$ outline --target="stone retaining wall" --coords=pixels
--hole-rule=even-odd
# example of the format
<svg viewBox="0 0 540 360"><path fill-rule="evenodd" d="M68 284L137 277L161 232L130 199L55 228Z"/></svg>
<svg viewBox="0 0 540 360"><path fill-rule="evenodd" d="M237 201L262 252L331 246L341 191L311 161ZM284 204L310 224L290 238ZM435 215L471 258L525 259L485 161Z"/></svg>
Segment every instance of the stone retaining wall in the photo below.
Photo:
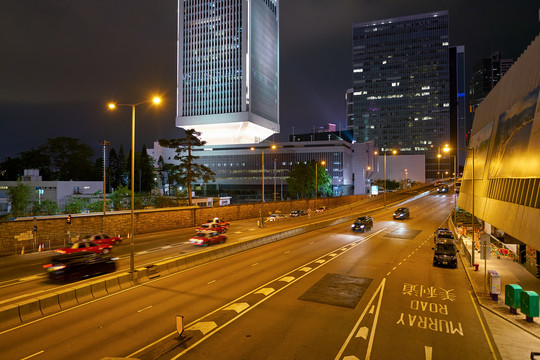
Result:
<svg viewBox="0 0 540 360"><path fill-rule="evenodd" d="M66 224L66 215L52 216L42 216L35 219L30 217L0 222L0 254L10 254L21 253L23 245L26 252L37 251L39 243L43 243L46 249L61 247L68 243L70 238L83 238L88 235L102 232L111 235L127 236L131 228L131 211L126 211L117 212L82 214L72 215L71 225ZM137 210L134 214L135 233L139 234L193 227L198 225L216 216L231 221L260 217L261 202L247 204L208 208L200 207L192 207ZM296 209L315 209L315 199L303 200L268 202L264 203L262 209L263 217L275 212L287 214ZM368 198L368 194L330 198L318 198L317 207L325 206L332 208L349 204ZM37 233L32 232L35 224L37 228Z"/></svg>

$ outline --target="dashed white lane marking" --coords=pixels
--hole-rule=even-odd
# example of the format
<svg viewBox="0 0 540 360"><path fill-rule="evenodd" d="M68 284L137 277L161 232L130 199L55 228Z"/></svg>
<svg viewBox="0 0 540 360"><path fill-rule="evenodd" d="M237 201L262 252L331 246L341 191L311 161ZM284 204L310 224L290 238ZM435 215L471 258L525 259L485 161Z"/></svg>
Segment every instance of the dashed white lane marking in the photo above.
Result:
<svg viewBox="0 0 540 360"><path fill-rule="evenodd" d="M148 306L144 308L137 311L139 313L149 309L153 307L152 306L153 305Z"/></svg>
<svg viewBox="0 0 540 360"><path fill-rule="evenodd" d="M21 359L19 360L24 360L29 359L40 354L44 352L44 350L40 351L36 353Z"/></svg>

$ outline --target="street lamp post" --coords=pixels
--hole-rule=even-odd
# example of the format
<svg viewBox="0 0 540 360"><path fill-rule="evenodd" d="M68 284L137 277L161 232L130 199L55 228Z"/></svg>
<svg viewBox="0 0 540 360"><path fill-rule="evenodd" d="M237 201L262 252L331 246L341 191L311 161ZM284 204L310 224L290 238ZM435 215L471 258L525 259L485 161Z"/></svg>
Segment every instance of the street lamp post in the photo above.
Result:
<svg viewBox="0 0 540 360"><path fill-rule="evenodd" d="M460 150L471 151L472 155L472 174L471 178L472 188L472 208L471 217L472 243L471 262L470 266L474 266L475 260L475 239L474 237L475 233L475 215L474 217L475 211L475 181L474 183L475 178L474 171L475 159L474 148L456 148L456 150ZM457 175L456 169L453 170L455 171L454 182L454 190L455 192L455 187ZM447 152L451 150L446 144L443 150ZM454 155L454 168L456 167L456 159ZM455 218L456 204L454 206L454 220Z"/></svg>
<svg viewBox="0 0 540 360"><path fill-rule="evenodd" d="M103 213L104 217L106 213L106 150L107 146L111 144L108 140L104 140L99 144L103 145Z"/></svg>
<svg viewBox="0 0 540 360"><path fill-rule="evenodd" d="M384 152L384 200L385 210L387 207L386 192L387 188L387 184L386 167L386 152ZM397 152L396 150L392 150L392 154L397 154Z"/></svg>
<svg viewBox="0 0 540 360"><path fill-rule="evenodd" d="M262 217L263 209L263 205L265 201L264 194L264 180L265 176L264 169L264 152L265 148L263 147L261 148L262 154L262 163L261 167L262 179L262 191L261 198L260 219L260 227L264 227L263 215ZM269 147L273 150L276 149L276 145L272 145ZM253 151L257 148L251 146L250 150Z"/></svg>
<svg viewBox="0 0 540 360"><path fill-rule="evenodd" d="M318 168L319 162L316 162L315 165L316 184L315 189L315 209L317 209L317 205L318 187ZM325 166L325 161L321 161L321 165Z"/></svg>
<svg viewBox="0 0 540 360"><path fill-rule="evenodd" d="M108 105L111 110L119 106L131 107L132 111L132 117L131 148L131 225L130 258L130 272L133 277L134 269L134 197L135 187L134 185L135 171L135 112L136 106L148 103L160 104L161 98L155 96L152 100L144 101L133 104L123 104L111 103Z"/></svg>

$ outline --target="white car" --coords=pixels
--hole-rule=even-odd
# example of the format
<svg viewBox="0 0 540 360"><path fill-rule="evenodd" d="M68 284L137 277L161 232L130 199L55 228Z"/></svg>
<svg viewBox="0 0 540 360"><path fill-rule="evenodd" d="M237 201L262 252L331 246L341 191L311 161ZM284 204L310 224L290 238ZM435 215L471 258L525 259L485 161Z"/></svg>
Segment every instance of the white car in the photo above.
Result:
<svg viewBox="0 0 540 360"><path fill-rule="evenodd" d="M268 216L267 221L275 221L286 218L285 217L285 215L281 214L272 214Z"/></svg>

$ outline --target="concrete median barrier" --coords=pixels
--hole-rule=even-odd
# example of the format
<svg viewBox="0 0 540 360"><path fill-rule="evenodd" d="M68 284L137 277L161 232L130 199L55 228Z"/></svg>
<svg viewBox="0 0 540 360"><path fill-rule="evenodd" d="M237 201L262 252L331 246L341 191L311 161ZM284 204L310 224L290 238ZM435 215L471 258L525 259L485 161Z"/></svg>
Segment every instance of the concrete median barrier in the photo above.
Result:
<svg viewBox="0 0 540 360"><path fill-rule="evenodd" d="M36 298L39 299L39 303L41 311L41 312L44 316L52 314L61 310L59 300L59 296L56 294L49 294L51 295L40 296Z"/></svg>
<svg viewBox="0 0 540 360"><path fill-rule="evenodd" d="M76 286L74 287L77 300L79 304L80 304L93 300L94 298L92 294L91 288L89 284L84 284L86 285L82 285Z"/></svg>
<svg viewBox="0 0 540 360"><path fill-rule="evenodd" d="M22 302L18 303L19 307L19 314L22 322L31 321L41 317L42 313L40 307L39 299L33 298L34 299L29 299Z"/></svg>
<svg viewBox="0 0 540 360"><path fill-rule="evenodd" d="M94 299L108 295L108 292L107 292L105 280L104 279L102 280L94 281L90 283L91 292Z"/></svg>
<svg viewBox="0 0 540 360"><path fill-rule="evenodd" d="M63 310L67 309L74 306L78 305L77 297L76 296L76 292L74 288L70 288L70 289L63 290L56 293L58 297L60 308Z"/></svg>
<svg viewBox="0 0 540 360"><path fill-rule="evenodd" d="M115 276L112 276L104 279L106 288L108 294L111 294L117 292L121 290L119 283L119 278Z"/></svg>
<svg viewBox="0 0 540 360"><path fill-rule="evenodd" d="M131 274L125 272L117 275L119 285L121 289L125 289L130 287L132 286L131 275Z"/></svg>
<svg viewBox="0 0 540 360"><path fill-rule="evenodd" d="M21 319L19 313L19 307L17 304L13 304L0 308L0 329L4 330L21 324Z"/></svg>

